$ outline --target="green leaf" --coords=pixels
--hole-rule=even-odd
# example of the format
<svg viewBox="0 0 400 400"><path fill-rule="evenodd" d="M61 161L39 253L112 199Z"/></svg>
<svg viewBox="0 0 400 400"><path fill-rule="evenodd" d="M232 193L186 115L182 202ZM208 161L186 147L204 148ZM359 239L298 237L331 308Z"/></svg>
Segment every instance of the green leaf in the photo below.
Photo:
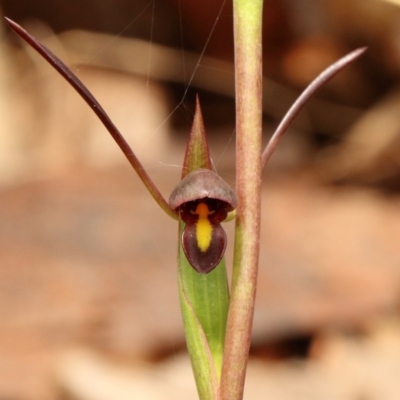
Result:
<svg viewBox="0 0 400 400"><path fill-rule="evenodd" d="M199 274L190 265L183 251L181 243L179 244L179 278L186 298L201 325L202 331L206 337L207 341L215 367L215 371L219 380L222 363L226 327L227 315L229 307L229 293L225 261L224 257L215 269L207 274ZM185 224L181 223L181 230Z"/></svg>
<svg viewBox="0 0 400 400"><path fill-rule="evenodd" d="M180 299L186 338L187 347L189 352L197 388L200 399L207 400L215 400L218 398L219 386L218 379L219 375L216 370L216 365L212 356L210 347L207 336L193 306L197 302L193 300L193 292L191 287L185 283L185 273L180 273L178 278ZM182 258L180 258L180 263L181 269L188 271L193 270L189 264L184 259L184 255L181 250ZM221 368L222 358L219 363L219 371Z"/></svg>

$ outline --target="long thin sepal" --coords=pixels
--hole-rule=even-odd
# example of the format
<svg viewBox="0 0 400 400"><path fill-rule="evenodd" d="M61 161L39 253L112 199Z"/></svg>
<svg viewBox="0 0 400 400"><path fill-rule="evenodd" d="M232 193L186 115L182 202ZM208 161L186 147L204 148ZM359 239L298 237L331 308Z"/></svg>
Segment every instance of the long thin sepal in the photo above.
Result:
<svg viewBox="0 0 400 400"><path fill-rule="evenodd" d="M169 215L177 220L177 215L169 206L143 167L131 148L102 107L91 93L73 72L53 53L47 47L42 44L19 25L5 16L5 19L10 28L24 40L34 49L54 68L61 74L80 95L98 117L109 132L128 160L152 196L162 209Z"/></svg>
<svg viewBox="0 0 400 400"><path fill-rule="evenodd" d="M288 111L277 128L266 146L262 154L262 166L264 167L270 158L282 137L294 119L312 96L322 86L348 65L356 60L368 49L364 47L355 50L343 57L323 71L302 93Z"/></svg>

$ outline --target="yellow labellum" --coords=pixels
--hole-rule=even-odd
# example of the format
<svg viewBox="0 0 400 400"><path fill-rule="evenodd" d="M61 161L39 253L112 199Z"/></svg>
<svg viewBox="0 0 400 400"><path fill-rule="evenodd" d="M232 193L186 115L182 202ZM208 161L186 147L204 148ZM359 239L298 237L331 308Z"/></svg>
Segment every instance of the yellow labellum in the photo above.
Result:
<svg viewBox="0 0 400 400"><path fill-rule="evenodd" d="M196 234L197 244L199 248L202 252L206 252L208 249L211 243L213 227L208 218L208 215L212 214L214 211L210 212L207 205L204 203L199 203L196 208L195 214L200 215L196 224Z"/></svg>

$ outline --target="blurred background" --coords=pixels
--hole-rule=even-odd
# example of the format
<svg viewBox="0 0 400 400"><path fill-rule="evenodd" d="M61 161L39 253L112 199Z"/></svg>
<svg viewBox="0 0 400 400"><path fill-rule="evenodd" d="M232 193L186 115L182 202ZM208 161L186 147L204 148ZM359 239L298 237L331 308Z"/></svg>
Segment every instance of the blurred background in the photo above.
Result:
<svg viewBox="0 0 400 400"><path fill-rule="evenodd" d="M257 304L245 399L399 400L400 396L400 246L400 2L393 0L279 0L267 0L264 5L264 142L304 87L327 66L357 47L368 46L368 52L321 89L294 122L264 172L262 240ZM93 113L64 80L2 23L0 36L0 400L196 399L196 393L185 348L176 284L177 226L157 207ZM136 152L166 198L178 182L185 144L193 116L195 97L199 93L213 158L218 171L234 188L235 176L234 94L232 12L230 1L214 0L95 0L56 2L48 0L0 0L2 14L16 21L58 54L95 95ZM233 224L226 224L230 241L226 259L231 262Z"/></svg>

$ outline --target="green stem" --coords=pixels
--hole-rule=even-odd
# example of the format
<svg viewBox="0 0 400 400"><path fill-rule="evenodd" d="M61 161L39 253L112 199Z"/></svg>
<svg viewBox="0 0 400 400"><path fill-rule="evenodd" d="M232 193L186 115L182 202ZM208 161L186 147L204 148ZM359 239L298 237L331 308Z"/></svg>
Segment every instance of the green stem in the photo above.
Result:
<svg viewBox="0 0 400 400"><path fill-rule="evenodd" d="M260 229L261 191L261 147L262 111L262 0L233 0L234 10L235 65L236 71L236 116L237 150L236 156L237 172L237 183L236 187L239 206L237 210L234 259L231 298L228 319L221 382L221 400L242 400L250 341L255 298L258 264Z"/></svg>

